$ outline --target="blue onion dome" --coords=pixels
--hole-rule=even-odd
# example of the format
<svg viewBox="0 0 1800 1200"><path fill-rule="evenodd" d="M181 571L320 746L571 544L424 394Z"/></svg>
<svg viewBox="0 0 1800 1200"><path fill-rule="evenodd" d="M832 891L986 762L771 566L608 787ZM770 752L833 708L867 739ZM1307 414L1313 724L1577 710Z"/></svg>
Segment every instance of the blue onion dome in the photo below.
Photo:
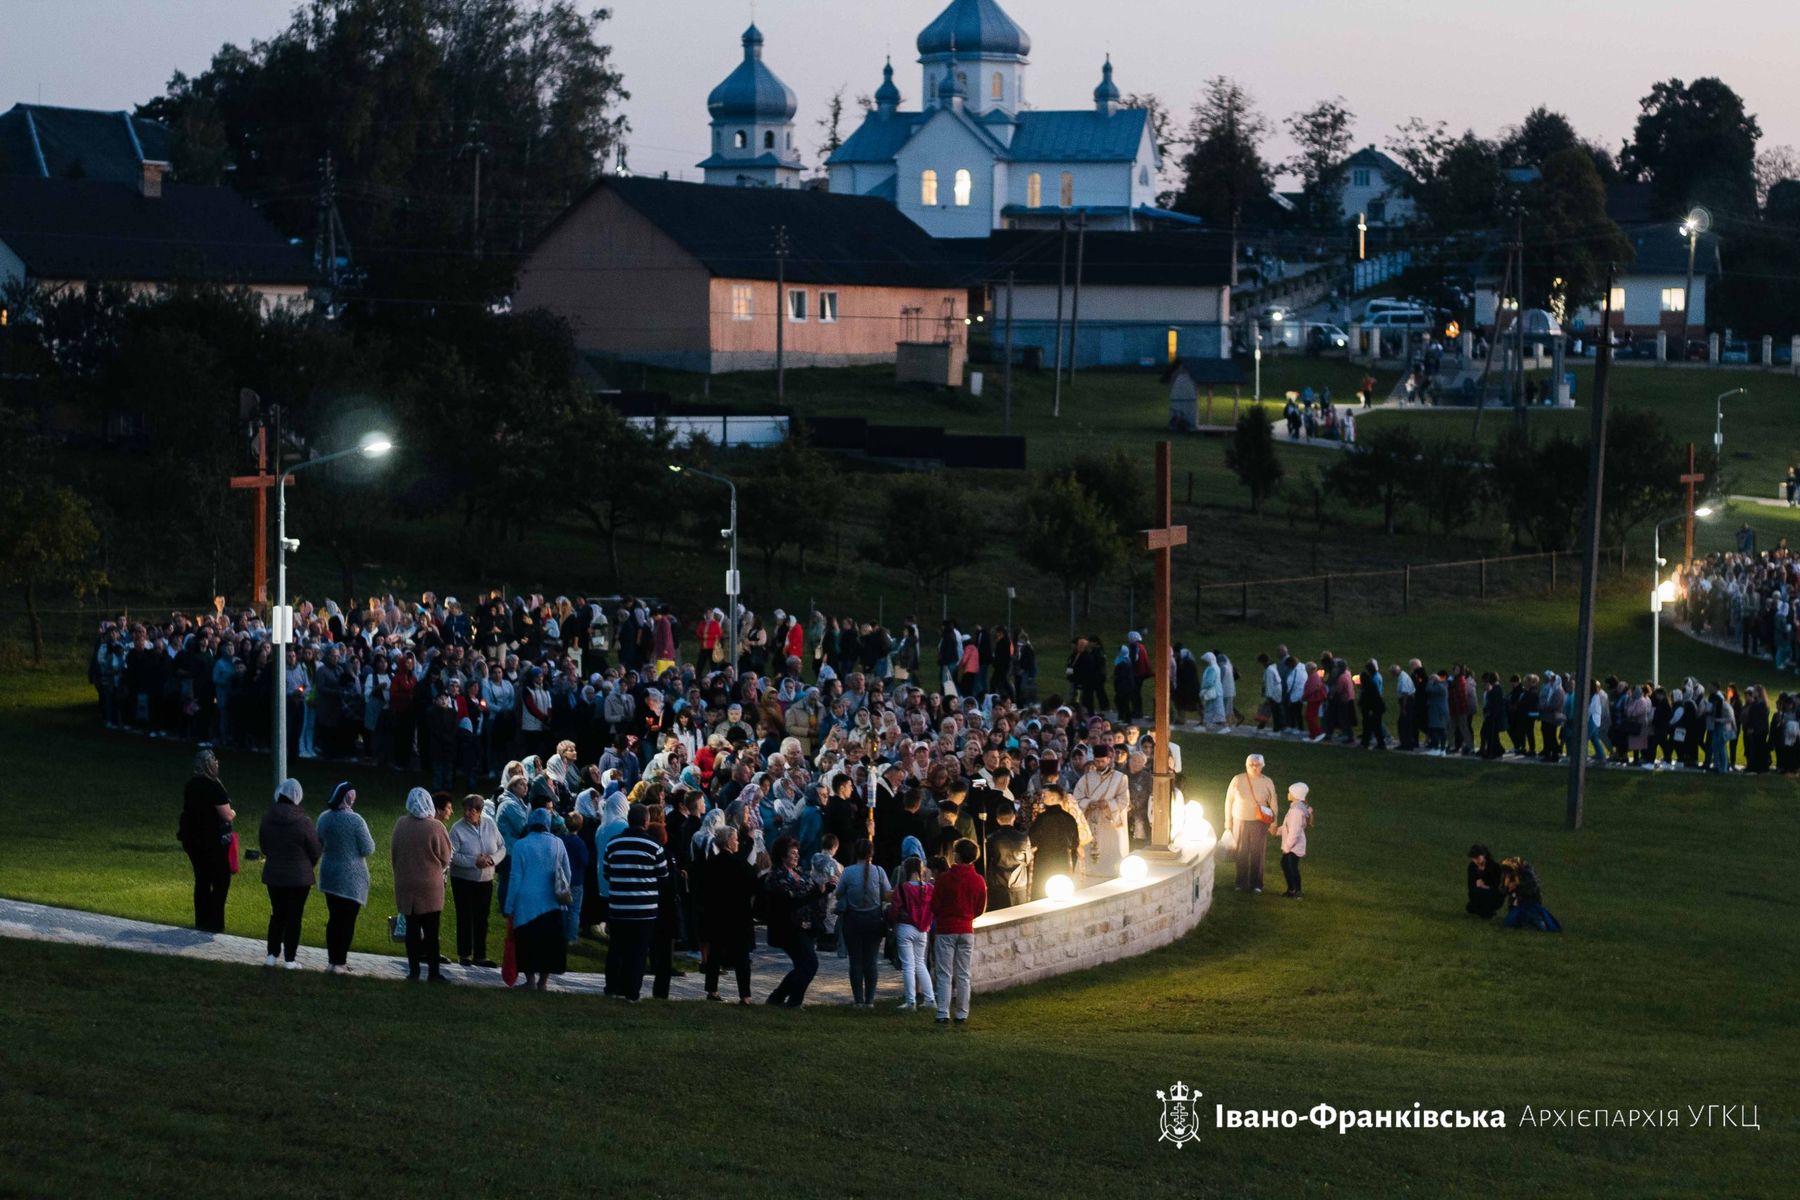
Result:
<svg viewBox="0 0 1800 1200"><path fill-rule="evenodd" d="M954 0L921 32L916 43L919 54L925 56L956 52L972 57L1011 56L1023 57L1029 53L1031 45L1030 37L1001 8L995 0Z"/></svg>
<svg viewBox="0 0 1800 1200"><path fill-rule="evenodd" d="M762 62L763 35L753 23L743 34L744 59L708 96L707 108L714 119L725 119L787 121L793 117L797 109L796 94Z"/></svg>
<svg viewBox="0 0 1800 1200"><path fill-rule="evenodd" d="M894 72L890 59L883 67L883 83L875 92L873 98L877 107L898 107L902 100L901 92L894 82Z"/></svg>
<svg viewBox="0 0 1800 1200"><path fill-rule="evenodd" d="M1119 102L1121 98L1120 92L1113 80L1113 69L1108 53L1103 68L1102 82L1095 88L1093 95L1094 99L1097 103Z"/></svg>

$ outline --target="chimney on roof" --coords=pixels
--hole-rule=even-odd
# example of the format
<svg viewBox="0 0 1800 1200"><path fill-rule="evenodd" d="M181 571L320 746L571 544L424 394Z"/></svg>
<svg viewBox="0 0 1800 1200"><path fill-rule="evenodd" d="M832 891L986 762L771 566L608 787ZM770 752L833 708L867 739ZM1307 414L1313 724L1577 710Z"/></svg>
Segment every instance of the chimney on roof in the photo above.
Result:
<svg viewBox="0 0 1800 1200"><path fill-rule="evenodd" d="M141 163L139 187L141 196L148 199L159 199L162 195L163 181L168 164L164 162L146 160Z"/></svg>

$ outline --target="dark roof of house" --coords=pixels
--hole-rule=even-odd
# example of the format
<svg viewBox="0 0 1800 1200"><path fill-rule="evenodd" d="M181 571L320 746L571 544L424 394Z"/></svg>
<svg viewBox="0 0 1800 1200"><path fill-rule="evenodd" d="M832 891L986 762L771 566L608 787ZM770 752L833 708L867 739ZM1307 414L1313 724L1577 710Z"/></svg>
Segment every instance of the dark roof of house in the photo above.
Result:
<svg viewBox="0 0 1800 1200"><path fill-rule="evenodd" d="M135 183L144 161L169 162L172 137L167 126L121 111L90 110L20 103L0 116L0 174Z"/></svg>
<svg viewBox="0 0 1800 1200"><path fill-rule="evenodd" d="M1081 250L1083 285L1107 286L1228 287L1233 263L1230 236L1206 232L1088 231ZM1063 241L1057 231L997 231L987 238L940 240L946 251L968 264L971 278L989 281L1003 280L1009 272L1024 284L1055 284L1062 268ZM1072 230L1067 240L1067 280L1074 282L1077 241Z"/></svg>
<svg viewBox="0 0 1800 1200"><path fill-rule="evenodd" d="M1411 173L1399 162L1373 145L1369 145L1351 154L1344 162L1343 167L1373 167L1390 176L1405 179L1411 179Z"/></svg>
<svg viewBox="0 0 1800 1200"><path fill-rule="evenodd" d="M1624 273L1635 275L1684 275L1687 269L1688 240L1675 225L1664 222L1625 229L1634 249L1634 258ZM1715 234L1708 232L1698 235L1695 246L1695 274L1714 278L1722 273L1719 240Z"/></svg>
<svg viewBox="0 0 1800 1200"><path fill-rule="evenodd" d="M836 194L812 189L740 188L637 177L606 176L552 223L553 230L603 188L614 193L720 278L774 279L776 275L776 229L785 228L788 248L784 275L792 282L879 286L962 286L962 266L944 256L932 238L887 201L873 197Z"/></svg>
<svg viewBox="0 0 1800 1200"><path fill-rule="evenodd" d="M1185 373L1195 384L1208 385L1242 384L1245 380L1243 368L1237 360L1228 358L1199 358L1189 357L1180 359L1163 372L1162 379L1165 383L1172 382L1177 373Z"/></svg>
<svg viewBox="0 0 1800 1200"><path fill-rule="evenodd" d="M142 282L305 283L315 275L306 255L288 243L249 203L227 188L164 183L160 199L145 198L135 186L114 182L0 175L0 238L24 263L34 278Z"/></svg>

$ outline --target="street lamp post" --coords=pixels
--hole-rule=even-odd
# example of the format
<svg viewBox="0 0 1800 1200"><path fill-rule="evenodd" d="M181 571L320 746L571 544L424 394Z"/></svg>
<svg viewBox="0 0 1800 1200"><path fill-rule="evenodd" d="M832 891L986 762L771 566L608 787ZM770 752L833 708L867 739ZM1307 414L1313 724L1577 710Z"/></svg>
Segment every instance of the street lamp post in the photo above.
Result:
<svg viewBox="0 0 1800 1200"><path fill-rule="evenodd" d="M287 680L286 647L293 642L292 610L287 602L285 555L288 549L298 549L300 543L288 540L285 530L285 486L287 478L301 470L319 466L354 455L372 459L384 456L393 450L393 442L384 434L372 432L363 437L357 446L304 461L284 470L280 465L280 446L275 447L277 517L275 601L271 613L271 641L275 648L275 684L272 697L274 722L273 753L275 785L277 790L288 775L286 704Z"/></svg>
<svg viewBox="0 0 1800 1200"><path fill-rule="evenodd" d="M1687 358L1687 345L1690 326L1690 306L1698 236L1710 226L1710 213L1702 207L1696 206L1688 214L1678 229L1688 240L1688 259L1682 311L1682 336L1677 361L1685 362Z"/></svg>
<svg viewBox="0 0 1800 1200"><path fill-rule="evenodd" d="M694 467L671 463L668 469L677 474L687 473L724 484L730 490L729 525L725 531L729 544L729 559L725 590L727 594L727 629L728 649L726 661L735 669L738 652L738 617L740 586L738 559L738 509L736 483L728 477Z"/></svg>
<svg viewBox="0 0 1800 1200"><path fill-rule="evenodd" d="M1686 514L1678 514L1653 524L1653 587L1651 595L1652 629L1652 656L1651 681L1653 689L1660 686L1660 614L1665 603L1675 598L1675 589L1672 583L1662 581L1660 573L1665 561L1660 554L1660 531L1662 527L1675 521L1686 519ZM1712 516L1711 506L1701 506L1694 511L1694 515L1703 519Z"/></svg>
<svg viewBox="0 0 1800 1200"><path fill-rule="evenodd" d="M1738 387L1719 394L1715 400L1715 432L1714 439L1715 454L1721 458L1723 441L1722 430L1722 400L1730 396L1747 394L1747 388Z"/></svg>

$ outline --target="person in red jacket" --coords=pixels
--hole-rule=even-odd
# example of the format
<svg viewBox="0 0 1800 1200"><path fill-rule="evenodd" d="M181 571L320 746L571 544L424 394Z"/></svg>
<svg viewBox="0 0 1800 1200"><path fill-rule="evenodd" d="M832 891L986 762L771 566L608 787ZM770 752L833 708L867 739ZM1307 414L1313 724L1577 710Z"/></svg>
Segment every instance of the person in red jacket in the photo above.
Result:
<svg viewBox="0 0 1800 1200"><path fill-rule="evenodd" d="M973 921L986 910L986 883L973 865L979 853L975 842L965 837L954 844L955 863L936 879L930 900L936 936L935 959L936 1023L949 1023L953 999L956 1024L966 1023L969 1014L973 945Z"/></svg>

